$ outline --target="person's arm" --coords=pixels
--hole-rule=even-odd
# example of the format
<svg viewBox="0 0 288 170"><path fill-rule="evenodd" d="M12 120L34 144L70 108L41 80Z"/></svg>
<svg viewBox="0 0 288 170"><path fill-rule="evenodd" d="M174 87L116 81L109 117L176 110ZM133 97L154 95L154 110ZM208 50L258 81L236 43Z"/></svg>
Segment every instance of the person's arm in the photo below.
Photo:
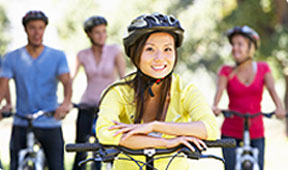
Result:
<svg viewBox="0 0 288 170"><path fill-rule="evenodd" d="M215 115L218 116L221 112L221 111L218 107L218 105L220 101L224 91L226 89L228 80L226 79L228 78L222 75L219 75L218 78L216 93L214 97L214 100L213 104L212 109Z"/></svg>
<svg viewBox="0 0 288 170"><path fill-rule="evenodd" d="M117 68L118 74L120 78L124 77L125 75L126 62L122 52L119 52L116 57L115 60L116 64L115 62Z"/></svg>
<svg viewBox="0 0 288 170"><path fill-rule="evenodd" d="M6 103L5 104L1 109L1 112L8 112L12 110L11 98L9 84L7 87L7 91L4 98L5 98Z"/></svg>
<svg viewBox="0 0 288 170"><path fill-rule="evenodd" d="M3 98L7 98L8 96L7 91L9 88L9 79L4 77L1 77L0 80L0 104L1 102L3 99ZM9 96L7 103L9 100L11 104L10 98ZM9 95L10 97L10 92Z"/></svg>
<svg viewBox="0 0 288 170"><path fill-rule="evenodd" d="M5 98L6 104L7 105L11 105L11 98L9 84L7 87L7 91L4 98Z"/></svg>
<svg viewBox="0 0 288 170"><path fill-rule="evenodd" d="M272 72L267 72L264 77L265 84L274 103L276 107L276 109L275 113L278 118L284 118L286 113L281 101L279 97L276 92L275 88L274 79L271 73Z"/></svg>
<svg viewBox="0 0 288 170"><path fill-rule="evenodd" d="M55 116L56 119L63 119L70 110L71 109L71 105L72 87L71 82L70 73L64 73L66 74L62 74L58 77L63 86L64 90L64 99L60 106L56 109Z"/></svg>
<svg viewBox="0 0 288 170"><path fill-rule="evenodd" d="M207 147L203 141L194 137L179 136L174 138L166 139L167 138L156 137L144 135L132 135L134 136L130 136L124 140L122 138L120 141L119 145L132 149L136 149L155 148L172 148L182 144L186 146L191 150L194 151L194 149L189 142L191 142L195 144L200 150L202 150Z"/></svg>
<svg viewBox="0 0 288 170"><path fill-rule="evenodd" d="M162 122L154 121L149 123L139 124L126 124L114 121L114 125L109 128L111 130L117 130L113 135L118 136L116 135L125 134L122 140L127 140L129 136L140 135L147 135L151 132L157 132L170 135L177 136L186 136L195 137L200 139L204 139L213 140L218 138L219 130L217 122L215 117L212 112L210 107L202 94L195 86L190 86L182 91L184 95L182 101L181 106L183 106L183 113L179 115L189 114L191 121L189 122Z"/></svg>
<svg viewBox="0 0 288 170"><path fill-rule="evenodd" d="M136 134L143 134L147 135L151 132L159 132L159 133L171 135L176 136L192 136L196 137L200 139L207 139L207 131L205 126L202 121L194 122L181 123L171 122L166 122L154 121L149 123L139 124L125 124L117 122L114 121L115 125L110 127L109 129L111 130L116 129L120 129L113 135L117 136L119 134L123 134L127 133L128 134L123 137L124 140L130 136L132 136Z"/></svg>
<svg viewBox="0 0 288 170"><path fill-rule="evenodd" d="M1 102L5 97L7 93L7 90L9 86L9 79L7 78L1 77L0 80L0 104ZM0 115L0 121L2 118L2 113ZM2 108L1 111L2 112Z"/></svg>
<svg viewBox="0 0 288 170"><path fill-rule="evenodd" d="M79 58L80 57L76 56L75 64L74 68L71 73L71 77L72 81L73 82L77 75L79 71L79 69L81 65L80 60L79 62Z"/></svg>

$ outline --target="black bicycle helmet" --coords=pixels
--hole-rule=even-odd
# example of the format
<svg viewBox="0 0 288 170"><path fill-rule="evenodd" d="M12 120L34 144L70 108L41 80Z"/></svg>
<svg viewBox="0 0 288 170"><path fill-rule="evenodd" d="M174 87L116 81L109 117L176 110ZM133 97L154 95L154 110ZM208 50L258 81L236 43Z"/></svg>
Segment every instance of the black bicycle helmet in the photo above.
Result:
<svg viewBox="0 0 288 170"><path fill-rule="evenodd" d="M236 26L233 28L227 31L227 36L231 45L232 41L232 37L237 34L240 34L246 37L251 41L254 43L256 49L258 49L260 46L260 38L257 32L248 26L246 25L242 26L243 27L239 26Z"/></svg>
<svg viewBox="0 0 288 170"><path fill-rule="evenodd" d="M174 16L170 15L166 15L158 13L154 13L150 15L142 15L133 20L129 26L128 27L128 35L123 38L124 45L127 56L130 57L130 47L135 44L136 41L144 35L154 32L160 31L167 32L174 34L176 39L175 41L176 45L176 47L180 47L183 41L183 36L184 30L181 26L179 20L177 20Z"/></svg>
<svg viewBox="0 0 288 170"><path fill-rule="evenodd" d="M91 16L93 17L89 17L84 23L84 31L87 33L91 31L93 27L104 24L104 25L108 26L106 25L108 24L106 19L104 17L100 16Z"/></svg>
<svg viewBox="0 0 288 170"><path fill-rule="evenodd" d="M41 11L28 11L22 19L22 23L24 26L25 28L27 24L27 23L32 20L43 20L47 26L48 22L48 17Z"/></svg>

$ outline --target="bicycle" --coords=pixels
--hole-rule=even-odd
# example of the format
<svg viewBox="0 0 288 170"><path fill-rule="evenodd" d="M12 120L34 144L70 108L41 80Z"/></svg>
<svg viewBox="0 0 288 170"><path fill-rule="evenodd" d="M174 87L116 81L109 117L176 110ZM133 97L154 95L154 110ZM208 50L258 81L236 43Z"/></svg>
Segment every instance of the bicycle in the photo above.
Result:
<svg viewBox="0 0 288 170"><path fill-rule="evenodd" d="M78 109L78 113L80 110L84 110L88 114L93 114L93 126L91 127L91 131L88 138L87 142L99 143L96 137L96 133L95 128L97 115L99 108L97 106L83 103L77 104L73 103L73 107ZM91 164L90 169L92 170L96 170L101 169L101 162L97 163L98 162L95 162ZM74 161L77 161L82 158L79 157L83 157L86 158L87 154L86 156L85 153L81 153L77 152L76 156ZM76 167L76 165L77 164L73 165L73 170L75 165ZM81 155L84 154L85 156ZM91 153L94 154L96 153Z"/></svg>
<svg viewBox="0 0 288 170"><path fill-rule="evenodd" d="M236 159L235 170L259 170L260 166L258 162L258 158L259 152L258 148L254 147L251 146L250 134L249 129L249 119L257 117L262 115L267 118L272 118L272 116L276 113L274 112L268 113L264 113L260 112L255 114L250 114L248 113L244 114L234 111L225 110L221 110L221 111L226 118L234 115L239 117L244 118L243 140L243 146L239 147L236 147Z"/></svg>
<svg viewBox="0 0 288 170"><path fill-rule="evenodd" d="M33 131L34 126L33 125L33 121L42 116L53 116L55 112L46 112L41 110L33 114L18 115L20 114L10 112L8 113L3 113L4 117L9 117L14 115L15 116L21 119L27 120L28 122L27 132L26 137L26 148L21 149L18 153L18 165L17 170L44 170L44 169L46 165L46 161L44 151L41 146L41 145L37 140Z"/></svg>
<svg viewBox="0 0 288 170"><path fill-rule="evenodd" d="M192 143L191 144L195 150L194 152L185 146L184 145L180 145L174 148L162 149L155 148L134 150L121 146L104 145L97 143L93 144L86 143L82 144L66 144L66 152L84 152L93 151L97 153L96 157L90 158L79 162L79 166L88 162L92 161L111 162L115 159L132 161L137 164L140 170L142 170L146 165L146 170L158 170L154 166L153 162L157 159L171 158L169 162L166 167L166 170L168 170L169 166L173 160L177 157L182 157L184 156L189 159L213 158L222 161L224 164L225 160L224 159L215 155L203 155L201 151ZM208 147L235 147L237 142L233 139L220 139L222 140L210 141L204 141ZM137 161L128 155L144 155L146 158L146 162ZM123 153L129 157L129 159L117 157L121 153ZM157 155L169 154L171 153L175 153L169 156L164 156L156 158L153 157ZM182 153L185 155L180 155Z"/></svg>

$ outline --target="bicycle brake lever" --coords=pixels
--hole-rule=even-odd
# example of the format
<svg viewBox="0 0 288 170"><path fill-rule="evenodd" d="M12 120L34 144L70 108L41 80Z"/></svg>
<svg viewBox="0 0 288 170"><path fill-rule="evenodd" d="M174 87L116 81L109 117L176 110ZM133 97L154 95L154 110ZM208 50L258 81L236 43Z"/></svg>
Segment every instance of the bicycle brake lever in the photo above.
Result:
<svg viewBox="0 0 288 170"><path fill-rule="evenodd" d="M190 148L184 147L179 151L182 152L189 158L192 159L200 159L202 154L201 155L201 151L196 147L194 147L195 151L194 152L189 149Z"/></svg>
<svg viewBox="0 0 288 170"><path fill-rule="evenodd" d="M230 113L228 112L230 111L222 110L222 112L225 118L232 118L234 116Z"/></svg>
<svg viewBox="0 0 288 170"><path fill-rule="evenodd" d="M275 114L275 112L271 112L273 113L264 114L265 117L270 118Z"/></svg>
<svg viewBox="0 0 288 170"><path fill-rule="evenodd" d="M78 165L80 167L84 164L88 163L86 162L94 161L94 158L88 158L90 159L86 159L79 162Z"/></svg>
<svg viewBox="0 0 288 170"><path fill-rule="evenodd" d="M213 155L205 155L201 154L200 158L212 158L218 160L223 162L221 163L225 163L225 160L223 158Z"/></svg>
<svg viewBox="0 0 288 170"><path fill-rule="evenodd" d="M2 115L2 117L7 118L11 116L12 116L12 112L3 112Z"/></svg>

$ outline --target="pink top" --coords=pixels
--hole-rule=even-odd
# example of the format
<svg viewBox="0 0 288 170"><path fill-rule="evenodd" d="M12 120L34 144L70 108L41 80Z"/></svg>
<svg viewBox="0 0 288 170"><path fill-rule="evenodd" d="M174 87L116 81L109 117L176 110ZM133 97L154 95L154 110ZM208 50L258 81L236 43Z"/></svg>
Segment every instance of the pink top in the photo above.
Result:
<svg viewBox="0 0 288 170"><path fill-rule="evenodd" d="M250 85L246 85L241 82L238 78L236 74L232 77L228 78L229 73L230 74L234 68L230 66L223 66L220 71L219 75L223 76L228 77L227 91L229 98L229 110L238 111L236 112L254 114L261 111L261 103L263 91L264 83L264 77L267 72L270 72L270 69L267 63L263 62L257 62L256 66L256 74L253 81ZM242 139L243 135L243 128L244 130L243 124L244 119L233 115L233 118L225 118L224 122L222 126L222 135ZM250 119L250 135L251 139L254 139L264 137L264 131L263 120L262 115L254 118Z"/></svg>
<svg viewBox="0 0 288 170"><path fill-rule="evenodd" d="M101 94L104 89L110 84L114 82L117 76L116 62L115 61L116 57L118 56L121 51L120 47L116 45L104 45L102 55L100 60L97 64L93 53L91 48L85 49L81 51L77 55L81 65L85 66L84 67L87 78L87 86L85 91L81 99L81 103L84 103L92 105L97 105L100 99Z"/></svg>

